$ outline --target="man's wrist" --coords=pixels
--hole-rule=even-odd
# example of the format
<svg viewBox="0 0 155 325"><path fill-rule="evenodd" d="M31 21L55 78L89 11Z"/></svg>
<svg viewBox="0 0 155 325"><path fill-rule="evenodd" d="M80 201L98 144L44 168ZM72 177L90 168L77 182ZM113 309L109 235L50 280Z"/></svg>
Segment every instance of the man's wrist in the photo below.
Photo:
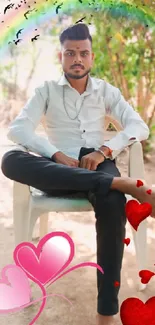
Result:
<svg viewBox="0 0 155 325"><path fill-rule="evenodd" d="M107 159L107 157L104 153L103 151L98 148L97 150L96 148L96 152L100 153L102 156L103 157L105 158L103 159Z"/></svg>
<svg viewBox="0 0 155 325"><path fill-rule="evenodd" d="M107 158L111 158L112 156L112 151L109 147L102 145L104 146L102 146L99 148L98 149L102 151L104 154L106 159Z"/></svg>

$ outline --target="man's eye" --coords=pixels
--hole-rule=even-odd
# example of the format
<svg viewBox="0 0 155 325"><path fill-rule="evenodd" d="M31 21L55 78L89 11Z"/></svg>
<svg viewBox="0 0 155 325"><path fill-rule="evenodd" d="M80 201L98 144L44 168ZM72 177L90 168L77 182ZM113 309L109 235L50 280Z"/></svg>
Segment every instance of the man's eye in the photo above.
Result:
<svg viewBox="0 0 155 325"><path fill-rule="evenodd" d="M73 56L75 54L71 52L68 52L67 55L69 56ZM89 55L87 54L89 53L83 53L80 55L85 56Z"/></svg>

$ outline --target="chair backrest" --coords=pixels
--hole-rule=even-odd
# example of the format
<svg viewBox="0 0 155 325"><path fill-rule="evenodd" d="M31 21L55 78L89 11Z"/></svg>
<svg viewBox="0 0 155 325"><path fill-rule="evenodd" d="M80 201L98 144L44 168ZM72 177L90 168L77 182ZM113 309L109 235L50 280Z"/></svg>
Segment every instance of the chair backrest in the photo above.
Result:
<svg viewBox="0 0 155 325"><path fill-rule="evenodd" d="M121 125L118 121L114 119L110 116L107 116L106 114L104 123L105 127L105 130L107 130L110 123L114 126L117 131L121 131L123 129ZM46 126L45 117L43 116L41 123L44 129L46 130Z"/></svg>
<svg viewBox="0 0 155 325"><path fill-rule="evenodd" d="M121 131L123 128L119 122L111 117L112 116L107 116L106 114L105 119L105 130L107 130L110 123L114 126L117 131Z"/></svg>

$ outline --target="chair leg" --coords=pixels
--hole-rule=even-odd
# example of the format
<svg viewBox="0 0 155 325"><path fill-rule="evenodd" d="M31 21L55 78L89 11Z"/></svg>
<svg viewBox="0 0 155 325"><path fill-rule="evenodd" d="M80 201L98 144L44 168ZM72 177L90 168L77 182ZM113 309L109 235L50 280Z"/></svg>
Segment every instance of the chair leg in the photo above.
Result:
<svg viewBox="0 0 155 325"><path fill-rule="evenodd" d="M41 214L41 211L37 209L33 209L33 207L30 212L31 212L31 216L30 218L31 222L29 224L28 237L30 241L33 239L33 231L36 223L39 218L39 237L40 239L45 236L48 232L48 215L49 213L47 212L43 214ZM31 205L31 200L30 202L30 207Z"/></svg>
<svg viewBox="0 0 155 325"><path fill-rule="evenodd" d="M138 272L141 270L147 269L147 221L145 220L142 222L141 222L139 226L137 231L135 231L132 227L132 230L134 242L136 254L138 268ZM146 284L141 283L140 276L139 278L139 290L141 291L145 289L146 288Z"/></svg>
<svg viewBox="0 0 155 325"><path fill-rule="evenodd" d="M44 214L40 216L40 239L45 236L48 232L48 218L49 214L48 213L44 213Z"/></svg>
<svg viewBox="0 0 155 325"><path fill-rule="evenodd" d="M14 224L15 244L16 246L20 243L24 241L28 241L30 240L29 236L30 218L31 220L30 197L31 193L30 192L28 186L25 186L22 184L14 182L13 193L13 220Z"/></svg>

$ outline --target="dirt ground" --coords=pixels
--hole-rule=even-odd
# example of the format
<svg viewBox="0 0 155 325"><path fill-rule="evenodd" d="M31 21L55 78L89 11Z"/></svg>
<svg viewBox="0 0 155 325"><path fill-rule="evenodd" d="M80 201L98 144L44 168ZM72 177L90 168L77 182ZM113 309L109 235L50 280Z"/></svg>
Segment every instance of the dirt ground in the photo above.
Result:
<svg viewBox="0 0 155 325"><path fill-rule="evenodd" d="M66 300L59 297L48 297L46 306L41 315L35 324L40 325L46 324L69 325L95 325L96 307L96 297L97 293L96 284L96 270L90 267L86 267L74 271L68 274L57 281L46 290L49 295L53 293L63 295L70 300L73 305L71 308ZM75 265L84 262L89 261L96 262L96 240L94 211L87 213L51 213L49 223L49 232L54 231L63 231L69 233L75 244L75 256L71 265ZM14 237L13 229L12 206L12 190L13 182L3 176L0 169L1 196L0 194L0 270L8 264L13 263ZM135 297L140 298L144 302L155 295L155 277L151 279L145 291L139 292L137 288L138 273L131 228L128 223L126 237L131 237L131 242L129 246L125 246L122 271L122 283L119 296L120 304L129 297ZM38 311L41 304L40 302L22 311L12 314L4 315L0 315L0 325L29 325L31 321ZM148 250L148 261L147 268L155 273L155 251L154 247L155 243L155 221L149 217L147 222L148 230L147 244ZM6 129L1 129L0 152L0 159L5 152L11 148L12 143L6 139ZM155 171L153 162L145 165L146 179L150 183L155 183ZM127 173L127 152L120 154L118 162L118 166L123 176ZM36 285L32 285L32 293L34 298L40 297L41 293ZM38 222L34 230L34 243L37 244L38 240ZM118 315L118 324L121 325L121 322Z"/></svg>

